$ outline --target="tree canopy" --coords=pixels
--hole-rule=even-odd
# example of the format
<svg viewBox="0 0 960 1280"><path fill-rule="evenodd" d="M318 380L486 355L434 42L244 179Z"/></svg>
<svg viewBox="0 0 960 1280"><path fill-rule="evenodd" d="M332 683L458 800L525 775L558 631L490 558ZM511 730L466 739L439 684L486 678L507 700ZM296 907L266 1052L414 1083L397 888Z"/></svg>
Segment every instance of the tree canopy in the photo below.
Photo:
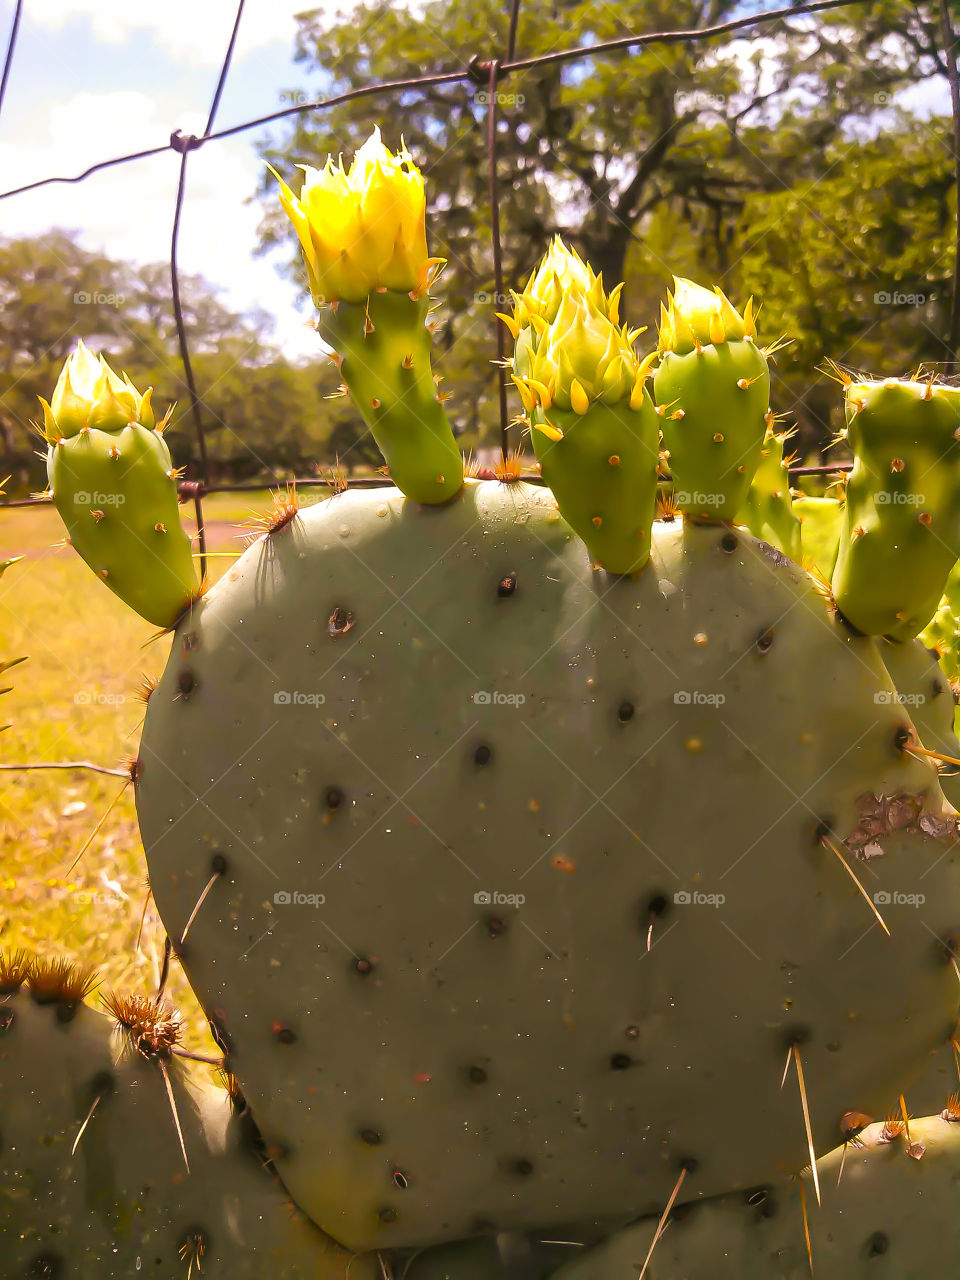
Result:
<svg viewBox="0 0 960 1280"><path fill-rule="evenodd" d="M625 311L634 323L655 324L658 303L674 272L718 282L737 301L754 292L764 301L767 325L796 339L780 359L775 408L798 416L808 446L824 438L834 391L814 370L824 356L897 374L922 361L945 361L955 199L949 120L903 110L898 95L946 75L936 4L881 0L854 10L794 17L731 37L646 46L638 52L594 55L512 73L499 84L497 143L505 281L520 288L553 234L558 231L613 282L626 278ZM379 119L394 146L402 134L426 173L431 250L450 259L439 291L448 320L441 366L454 395L450 411L470 445L493 436L496 421L495 382L489 363L495 348L488 192L486 83L412 87L399 95L366 97L294 117L262 150L290 179L295 162L317 163L328 153L352 153ZM305 76L297 91L310 101L387 80L464 68L473 56L498 56L506 43L508 15L500 0L438 0L409 10L378 0L331 21L328 9L300 16L297 55ZM627 0L612 7L550 0L525 0L520 9L517 55L522 58L644 32L709 26L745 13L741 0ZM266 180L261 189L268 202L262 226L263 247L291 239Z"/></svg>
<svg viewBox="0 0 960 1280"><path fill-rule="evenodd" d="M178 465L194 462L197 448L171 304L168 266L164 264L133 265L87 251L65 230L39 236L0 240L0 473L13 472L18 485L43 486L43 465L33 456L39 440L29 425L39 417L38 395L50 397L64 360L81 336L94 351L102 350L116 369L125 369L139 387L153 386L160 411L177 402L168 437ZM296 365L285 359L270 342L270 319L260 310L239 314L225 306L212 286L197 275L181 277L181 297L214 477L225 474L235 477L304 474L340 455L351 464L379 465L381 460L346 401L326 398L336 391L339 375L327 359Z"/></svg>

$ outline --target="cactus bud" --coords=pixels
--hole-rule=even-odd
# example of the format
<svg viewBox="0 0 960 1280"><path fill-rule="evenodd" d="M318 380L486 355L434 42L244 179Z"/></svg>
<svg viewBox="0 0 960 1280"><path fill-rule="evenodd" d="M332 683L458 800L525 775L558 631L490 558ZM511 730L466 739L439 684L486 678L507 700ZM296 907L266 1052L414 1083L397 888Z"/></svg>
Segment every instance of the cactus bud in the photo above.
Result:
<svg viewBox="0 0 960 1280"><path fill-rule="evenodd" d="M403 145L395 155L383 143L378 127L358 151L348 170L330 156L322 170L300 165L305 175L299 198L271 168L280 185L280 201L298 235L306 264L311 292L318 308L334 301L361 302L380 287L404 293L424 288L429 267L425 228L424 178Z"/></svg>

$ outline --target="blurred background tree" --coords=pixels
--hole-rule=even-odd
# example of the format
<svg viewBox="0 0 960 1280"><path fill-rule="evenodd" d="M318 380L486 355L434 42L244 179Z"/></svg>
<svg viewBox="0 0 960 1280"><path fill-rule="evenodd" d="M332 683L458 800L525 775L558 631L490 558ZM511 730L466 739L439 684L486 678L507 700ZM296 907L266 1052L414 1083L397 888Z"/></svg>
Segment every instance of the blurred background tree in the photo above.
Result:
<svg viewBox="0 0 960 1280"><path fill-rule="evenodd" d="M505 282L520 289L552 235L559 232L613 282L625 278L624 315L651 328L638 345L652 347L660 301L673 273L719 282L737 303L753 292L762 301L761 334L795 339L777 358L773 407L800 425L799 450L807 455L822 447L837 424L838 389L816 369L825 355L854 368L894 374L948 364L956 197L944 34L936 0L877 0L853 10L791 17L738 35L663 44L511 72L499 85L497 137ZM488 192L486 74L471 81L385 93L286 118L259 142L259 150L297 187L296 162L320 163L329 152L350 156L379 119L392 146L403 136L426 174L431 249L450 261L437 292L444 324L436 337L450 412L465 451L498 443L494 312L510 303L494 297ZM170 438L179 463L195 461L195 441L171 308L168 266L116 262L86 250L68 230L0 241L0 476L12 471L20 491L41 473L26 424L37 417L36 393L49 394L63 360L81 333L142 385L155 385L157 404L178 403ZM376 468L379 459L348 401L336 398L338 373L327 359L293 363L274 344L267 314L231 311L202 277L186 277L181 290L215 477L273 479L341 460L351 467ZM505 0L433 0L411 7L375 0L332 16L329 7L300 15L296 51L303 82L276 88L281 103L310 102L379 82L458 70L505 49L509 16ZM755 0L632 0L601 6L568 0L521 0L516 53L522 58L652 31L710 26L764 7ZM261 250L279 249L293 278L306 285L299 253L266 172L254 197L262 201Z"/></svg>
<svg viewBox="0 0 960 1280"><path fill-rule="evenodd" d="M41 445L28 426L39 418L38 393L49 398L64 360L81 335L95 352L103 348L116 368L125 369L142 389L152 384L160 411L177 402L168 438L178 464L194 462L196 444L170 300L169 268L164 264L136 266L86 251L66 230L37 237L0 240L0 476L13 472L15 486L37 481L38 467L31 451ZM270 342L271 318L258 310L239 315L222 304L212 286L196 275L181 277L182 302L197 385L201 391L212 479L313 473L317 465L348 454L352 465L381 466L381 459L345 400L325 398L335 391L339 379L327 358L296 365L284 358Z"/></svg>
<svg viewBox="0 0 960 1280"><path fill-rule="evenodd" d="M520 288L553 233L560 232L612 282L626 278L625 311L634 323L655 326L659 301L673 273L715 280L738 302L754 291L765 303L765 336L788 332L796 342L779 356L774 406L799 422L804 451L823 445L838 401L835 388L815 370L825 354L850 365L901 373L921 362L947 362L956 197L949 118L928 110L944 111L946 66L937 3L882 0L855 12L796 16L735 37L662 45L513 72L500 83L497 138L506 285ZM487 184L485 76L477 83L416 88L294 116L262 151L292 181L294 162L319 163L328 152L351 155L378 118L394 146L402 133L426 173L432 250L450 259L440 290L447 319L441 368L454 395L450 409L467 446L495 442L497 410L491 361L494 309ZM299 100L323 99L380 80L409 78L466 66L474 55L497 56L507 42L508 8L499 0L438 0L409 10L382 0L331 19L327 9L301 15L296 54L305 71ZM766 6L735 0L634 0L602 6L565 0L522 0L518 34L518 58L645 32L710 26ZM293 242L266 179L262 247Z"/></svg>

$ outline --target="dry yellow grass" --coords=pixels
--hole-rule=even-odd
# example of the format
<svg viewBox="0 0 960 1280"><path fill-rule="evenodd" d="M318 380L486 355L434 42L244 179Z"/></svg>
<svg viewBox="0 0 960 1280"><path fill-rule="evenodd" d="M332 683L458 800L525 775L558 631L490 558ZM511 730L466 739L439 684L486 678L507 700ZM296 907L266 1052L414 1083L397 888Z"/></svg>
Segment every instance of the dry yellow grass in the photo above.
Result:
<svg viewBox="0 0 960 1280"><path fill-rule="evenodd" d="M0 723L12 723L0 738L0 764L83 760L120 768L124 756L136 754L143 708L135 693L142 673L160 674L170 648L169 637L149 642L156 631L99 584L71 548L57 545L64 532L53 508L46 506L0 513L0 558L23 556L0 580L0 660L27 654L30 660L8 673ZM121 787L122 779L85 770L0 772L0 948L23 946L39 952L63 954L99 968L104 985L148 992L155 988L165 931L151 903L138 949L139 922L147 894L146 866L138 831L132 792L129 787L75 870L66 874L79 849ZM211 496L205 503L210 550L240 552L237 524L271 505L265 493ZM205 1023L174 961L168 990L184 1014L187 1047L210 1050ZM218 577L233 561L211 559L211 576Z"/></svg>

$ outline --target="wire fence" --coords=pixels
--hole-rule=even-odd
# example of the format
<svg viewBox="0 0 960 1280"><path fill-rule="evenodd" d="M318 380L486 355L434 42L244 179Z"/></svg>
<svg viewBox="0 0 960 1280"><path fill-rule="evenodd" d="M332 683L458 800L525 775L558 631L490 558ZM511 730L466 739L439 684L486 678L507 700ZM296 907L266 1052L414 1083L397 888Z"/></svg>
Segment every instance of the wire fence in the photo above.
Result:
<svg viewBox="0 0 960 1280"><path fill-rule="evenodd" d="M173 313L198 450L197 474L179 484L181 500L193 502L197 525L201 574L206 573L206 535L203 507L204 494L261 490L263 483L210 483L203 405L191 363L189 337L182 312L178 263L178 243L185 203L188 156L206 145L297 115L317 113L356 99L403 94L405 90L448 84L469 84L486 91L488 183L495 299L504 295L497 151L497 87L509 74L540 66L581 61L653 46L708 40L762 27L790 18L867 4L870 0L816 0L746 15L710 26L644 33L518 59L516 49L521 0L509 0L508 36L501 60L478 51L458 69L419 77L373 83L324 99L291 105L217 131L214 127L244 11L244 0L239 1L202 135L173 132L167 144L102 159L75 175L53 175L0 192L0 201L56 183L76 184L103 170L172 151L180 156L179 178L174 208L169 262ZM953 112L957 188L960 194L960 74L948 0L939 0L942 33ZM507 455L509 422L504 328L495 321L497 362L496 368L501 453ZM958 259L954 269L953 300L948 347L955 357L960 343L960 203L958 199L957 226ZM17 0L0 81L0 112L13 62L22 13L22 0ZM847 463L790 467L791 476L835 473L850 469ZM388 477L350 478L349 487L390 485ZM2 507L33 506L46 500L36 497L0 503ZM328 484L324 479L295 477L297 486ZM540 478L533 473L523 478L536 481Z"/></svg>

